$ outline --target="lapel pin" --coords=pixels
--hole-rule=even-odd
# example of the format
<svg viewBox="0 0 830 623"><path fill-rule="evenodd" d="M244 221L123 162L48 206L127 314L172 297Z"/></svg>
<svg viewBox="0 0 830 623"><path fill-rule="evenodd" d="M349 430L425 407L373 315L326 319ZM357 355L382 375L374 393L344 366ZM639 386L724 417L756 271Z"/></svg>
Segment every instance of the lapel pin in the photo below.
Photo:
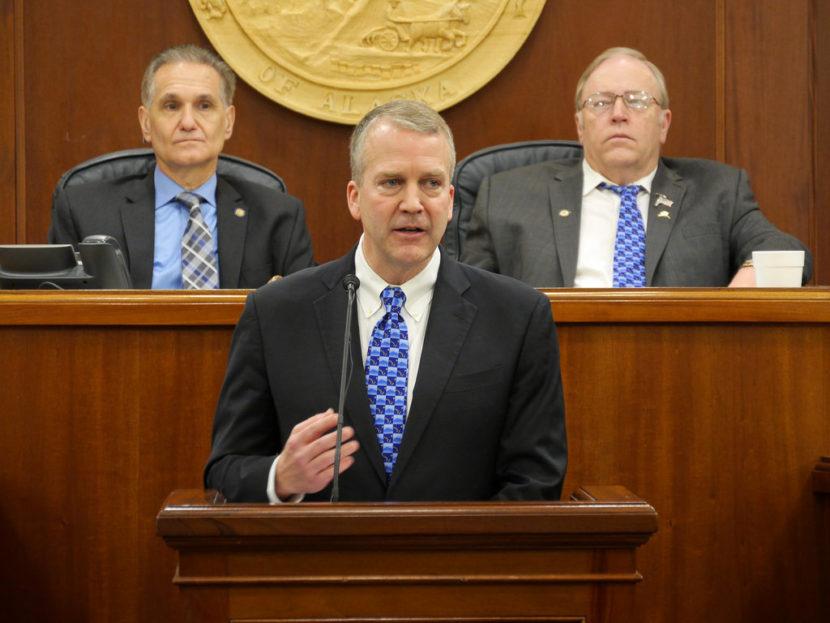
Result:
<svg viewBox="0 0 830 623"><path fill-rule="evenodd" d="M570 211L566 209L562 209L564 210L560 210L559 215L561 217L567 217L570 215Z"/></svg>
<svg viewBox="0 0 830 623"><path fill-rule="evenodd" d="M669 208L672 207L674 202L663 194L658 192L655 202L655 207L663 205Z"/></svg>
<svg viewBox="0 0 830 623"><path fill-rule="evenodd" d="M672 218L667 210L663 210L658 213L657 217L660 218L665 218L670 220Z"/></svg>
<svg viewBox="0 0 830 623"><path fill-rule="evenodd" d="M236 208L234 212L235 216L240 218L245 217L246 213L245 209L241 208Z"/></svg>

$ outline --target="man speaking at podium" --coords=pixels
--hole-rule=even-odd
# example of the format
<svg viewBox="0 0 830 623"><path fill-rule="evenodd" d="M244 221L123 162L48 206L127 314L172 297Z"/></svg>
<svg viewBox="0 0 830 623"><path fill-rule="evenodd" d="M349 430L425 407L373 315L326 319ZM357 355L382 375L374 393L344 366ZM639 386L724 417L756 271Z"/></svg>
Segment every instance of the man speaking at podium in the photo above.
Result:
<svg viewBox="0 0 830 623"><path fill-rule="evenodd" d="M334 476L335 434L347 300L346 284L359 282L351 327L351 374L346 390L338 498L345 501L558 500L568 457L557 337L548 300L543 294L513 279L457 263L437 248L452 213L455 155L451 131L439 114L424 104L398 100L372 110L355 128L351 142L352 181L347 185L348 210L364 229L357 246L341 259L288 276L249 295L231 344L228 368L215 415L211 455L205 470L205 484L234 502L329 500Z"/></svg>

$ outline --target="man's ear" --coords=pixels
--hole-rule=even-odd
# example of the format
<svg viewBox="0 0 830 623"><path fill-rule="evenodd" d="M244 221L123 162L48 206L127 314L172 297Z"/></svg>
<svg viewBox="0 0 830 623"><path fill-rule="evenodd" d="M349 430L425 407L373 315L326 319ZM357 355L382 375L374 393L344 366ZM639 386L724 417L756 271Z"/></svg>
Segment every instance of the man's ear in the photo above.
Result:
<svg viewBox="0 0 830 623"><path fill-rule="evenodd" d="M661 111L660 124L661 131L660 138L660 145L665 144L667 138L667 134L670 126L671 120L671 113L670 109L665 109Z"/></svg>
<svg viewBox="0 0 830 623"><path fill-rule="evenodd" d="M352 179L347 186L347 200L349 211L352 217L357 221L361 221L359 202L359 186Z"/></svg>
<svg viewBox="0 0 830 623"><path fill-rule="evenodd" d="M150 122L148 110L147 112L143 105L138 108L138 117L144 144L151 144Z"/></svg>
<svg viewBox="0 0 830 623"><path fill-rule="evenodd" d="M582 143L582 129L583 131L581 111L575 113L574 117L578 138L581 145Z"/></svg>
<svg viewBox="0 0 830 623"><path fill-rule="evenodd" d="M454 199L454 195L455 189L453 185L450 185L449 190L449 209L447 221L451 221L453 216Z"/></svg>
<svg viewBox="0 0 830 623"><path fill-rule="evenodd" d="M225 140L230 139L232 135L235 118L235 106L231 104L225 111L226 123L225 136Z"/></svg>

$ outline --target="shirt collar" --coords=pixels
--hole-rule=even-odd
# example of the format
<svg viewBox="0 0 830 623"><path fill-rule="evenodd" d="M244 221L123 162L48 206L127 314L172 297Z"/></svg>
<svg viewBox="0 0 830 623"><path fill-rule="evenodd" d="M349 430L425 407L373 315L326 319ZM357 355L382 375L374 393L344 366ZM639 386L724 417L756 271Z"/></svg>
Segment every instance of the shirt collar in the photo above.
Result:
<svg viewBox="0 0 830 623"><path fill-rule="evenodd" d="M582 195L583 197L595 190L599 184L604 182L610 185L616 185L596 171L588 164L586 159L583 158L582 164L583 172L583 184ZM638 185L645 189L647 193L650 193L653 180L656 174L657 166L651 172L639 180L635 181L632 185Z"/></svg>
<svg viewBox="0 0 830 623"><path fill-rule="evenodd" d="M428 310L437 279L440 262L440 250L436 248L427 266L418 274L400 286L406 296L404 308L415 321L420 322ZM362 234L355 254L355 274L360 281L360 287L357 293L358 304L365 317L370 317L382 307L381 293L388 285L369 265L363 252L363 236Z"/></svg>
<svg viewBox="0 0 830 623"><path fill-rule="evenodd" d="M168 176L156 165L154 173L155 197L155 208L158 209L174 201L176 196L185 190ZM190 192L199 195L205 201L202 201L216 207L216 197L217 177L215 172L204 184Z"/></svg>

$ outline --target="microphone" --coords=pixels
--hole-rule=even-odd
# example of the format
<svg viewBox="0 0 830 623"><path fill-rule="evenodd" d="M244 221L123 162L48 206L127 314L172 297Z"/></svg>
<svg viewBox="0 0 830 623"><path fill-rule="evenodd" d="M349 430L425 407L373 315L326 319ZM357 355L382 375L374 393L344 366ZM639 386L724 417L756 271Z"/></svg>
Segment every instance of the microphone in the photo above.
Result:
<svg viewBox="0 0 830 623"><path fill-rule="evenodd" d="M331 502L337 502L339 498L339 477L342 441L343 414L347 383L347 363L351 364L350 354L351 322L352 310L356 291L360 284L359 279L353 274L348 274L342 279L342 284L347 293L347 304L344 342L342 358L337 421L334 463L334 474L332 486ZM352 366L348 365L348 372L350 376Z"/></svg>

